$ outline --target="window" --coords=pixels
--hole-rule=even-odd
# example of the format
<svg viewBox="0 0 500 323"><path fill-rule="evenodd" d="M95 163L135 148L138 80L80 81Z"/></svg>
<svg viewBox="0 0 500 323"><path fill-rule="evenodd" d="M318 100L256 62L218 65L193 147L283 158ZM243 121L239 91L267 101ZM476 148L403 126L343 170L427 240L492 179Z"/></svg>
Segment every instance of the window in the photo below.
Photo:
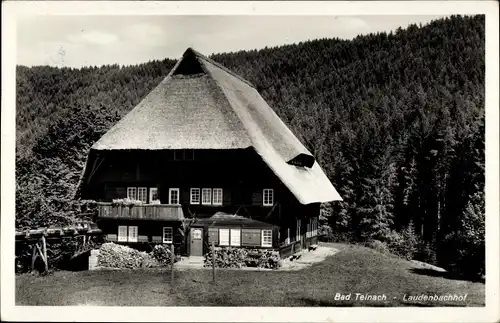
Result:
<svg viewBox="0 0 500 323"><path fill-rule="evenodd" d="M299 219L297 219L297 223L296 236L296 241L300 241L302 240L301 231L301 220Z"/></svg>
<svg viewBox="0 0 500 323"><path fill-rule="evenodd" d="M127 190L127 198L133 200L137 200L137 188L135 187L128 187Z"/></svg>
<svg viewBox="0 0 500 323"><path fill-rule="evenodd" d="M127 230L128 230L127 226L118 226L118 241L121 242L126 242L127 240Z"/></svg>
<svg viewBox="0 0 500 323"><path fill-rule="evenodd" d="M318 224L317 217L313 217L315 218L311 218L311 236L313 236L313 237L318 235Z"/></svg>
<svg viewBox="0 0 500 323"><path fill-rule="evenodd" d="M219 245L223 246L227 246L230 244L229 237L229 229L219 229Z"/></svg>
<svg viewBox="0 0 500 323"><path fill-rule="evenodd" d="M214 188L213 191L213 205L222 205L223 201L223 192L222 188Z"/></svg>
<svg viewBox="0 0 500 323"><path fill-rule="evenodd" d="M171 227L163 227L163 243L172 243L173 241L173 228Z"/></svg>
<svg viewBox="0 0 500 323"><path fill-rule="evenodd" d="M148 201L147 196L148 188L146 187L127 187L127 198L133 200L138 200L144 202L142 203L147 203ZM151 202L151 196L152 194L150 192L150 204ZM157 192L157 188L153 188L156 189L156 194ZM152 187L150 190L153 189Z"/></svg>
<svg viewBox="0 0 500 323"><path fill-rule="evenodd" d="M185 159L188 160L194 160L194 150L190 149L185 151Z"/></svg>
<svg viewBox="0 0 500 323"><path fill-rule="evenodd" d="M202 191L202 204L205 205L210 205L212 201L211 200L211 194L212 190L209 188L203 188Z"/></svg>
<svg viewBox="0 0 500 323"><path fill-rule="evenodd" d="M151 189L150 187L149 199L149 203L152 204L159 204L160 202L158 194L158 188L154 187L152 187Z"/></svg>
<svg viewBox="0 0 500 323"><path fill-rule="evenodd" d="M136 226L118 226L118 241L121 242L137 242L138 240L138 227Z"/></svg>
<svg viewBox="0 0 500 323"><path fill-rule="evenodd" d="M139 200L143 202L143 203L147 203L147 188L145 187L138 187L137 190L137 200Z"/></svg>
<svg viewBox="0 0 500 323"><path fill-rule="evenodd" d="M200 189L198 188L191 188L190 193L190 204L200 204Z"/></svg>
<svg viewBox="0 0 500 323"><path fill-rule="evenodd" d="M288 244L286 245L290 244L291 240L290 242L290 228L287 228L285 242L285 244Z"/></svg>
<svg viewBox="0 0 500 323"><path fill-rule="evenodd" d="M311 236L311 221L309 221L306 226L307 226L306 231L306 238L312 237Z"/></svg>
<svg viewBox="0 0 500 323"><path fill-rule="evenodd" d="M264 247L272 247L272 230L262 230L262 237L261 246Z"/></svg>
<svg viewBox="0 0 500 323"><path fill-rule="evenodd" d="M263 205L266 206L273 206L274 203L273 198L273 189L264 189L263 192Z"/></svg>
<svg viewBox="0 0 500 323"><path fill-rule="evenodd" d="M137 242L138 234L138 227L136 226L129 226L128 229L128 242Z"/></svg>
<svg viewBox="0 0 500 323"><path fill-rule="evenodd" d="M233 246L240 246L241 244L241 233L240 229L231 229L230 232L230 245Z"/></svg>
<svg viewBox="0 0 500 323"><path fill-rule="evenodd" d="M179 188L170 188L169 191L169 204L174 205L179 204Z"/></svg>

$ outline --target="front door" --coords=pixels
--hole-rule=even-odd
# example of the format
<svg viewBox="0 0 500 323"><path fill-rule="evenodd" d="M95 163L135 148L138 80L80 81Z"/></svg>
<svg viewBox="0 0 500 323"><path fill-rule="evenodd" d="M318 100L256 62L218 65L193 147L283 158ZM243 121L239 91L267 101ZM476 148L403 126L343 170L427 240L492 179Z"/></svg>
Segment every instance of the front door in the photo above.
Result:
<svg viewBox="0 0 500 323"><path fill-rule="evenodd" d="M203 254L203 229L201 228L191 228L190 233L190 256L202 256Z"/></svg>

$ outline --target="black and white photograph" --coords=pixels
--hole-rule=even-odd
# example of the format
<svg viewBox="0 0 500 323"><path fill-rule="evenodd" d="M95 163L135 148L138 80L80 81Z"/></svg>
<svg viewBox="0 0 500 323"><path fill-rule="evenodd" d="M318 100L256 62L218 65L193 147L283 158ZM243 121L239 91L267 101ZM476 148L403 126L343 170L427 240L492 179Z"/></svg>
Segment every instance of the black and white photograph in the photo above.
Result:
<svg viewBox="0 0 500 323"><path fill-rule="evenodd" d="M374 2L363 8L345 2L256 4L212 2L75 2L74 7L58 2L6 2L2 19L2 315L7 320L162 321L374 321L384 306L383 321L495 322L499 319L498 217L498 2L446 3ZM437 310L425 317L423 310Z"/></svg>

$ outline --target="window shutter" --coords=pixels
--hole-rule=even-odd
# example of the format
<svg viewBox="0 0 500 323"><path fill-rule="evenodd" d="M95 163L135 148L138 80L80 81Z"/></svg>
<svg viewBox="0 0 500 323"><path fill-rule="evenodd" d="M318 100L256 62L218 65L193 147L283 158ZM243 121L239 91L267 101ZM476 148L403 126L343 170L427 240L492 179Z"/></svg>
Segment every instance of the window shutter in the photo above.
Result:
<svg viewBox="0 0 500 323"><path fill-rule="evenodd" d="M118 241L121 242L126 242L127 240L127 226L118 226Z"/></svg>
<svg viewBox="0 0 500 323"><path fill-rule="evenodd" d="M241 230L239 229L231 229L230 232L231 246L240 246L241 244Z"/></svg>
<svg viewBox="0 0 500 323"><path fill-rule="evenodd" d="M131 242L137 242L138 234L138 227L136 226L129 226L128 229L128 241Z"/></svg>
<svg viewBox="0 0 500 323"><path fill-rule="evenodd" d="M215 245L218 245L219 243L219 230L216 228L208 228L208 241L210 245L213 241Z"/></svg>
<svg viewBox="0 0 500 323"><path fill-rule="evenodd" d="M241 240L241 245L244 246L260 246L261 244L261 230L257 229L242 229Z"/></svg>

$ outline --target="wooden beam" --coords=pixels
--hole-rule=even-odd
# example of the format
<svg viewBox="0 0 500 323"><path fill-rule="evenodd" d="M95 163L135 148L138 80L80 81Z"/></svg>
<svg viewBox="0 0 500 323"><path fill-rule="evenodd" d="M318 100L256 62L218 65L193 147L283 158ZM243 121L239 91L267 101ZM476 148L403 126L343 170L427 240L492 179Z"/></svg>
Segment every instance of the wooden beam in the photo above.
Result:
<svg viewBox="0 0 500 323"><path fill-rule="evenodd" d="M45 236L42 236L41 241L42 239L42 246L45 266L45 270L47 273L48 269L48 263L47 252Z"/></svg>
<svg viewBox="0 0 500 323"><path fill-rule="evenodd" d="M31 270L34 270L34 268L36 257L37 250L36 248L37 244L35 243L33 246L32 255Z"/></svg>

